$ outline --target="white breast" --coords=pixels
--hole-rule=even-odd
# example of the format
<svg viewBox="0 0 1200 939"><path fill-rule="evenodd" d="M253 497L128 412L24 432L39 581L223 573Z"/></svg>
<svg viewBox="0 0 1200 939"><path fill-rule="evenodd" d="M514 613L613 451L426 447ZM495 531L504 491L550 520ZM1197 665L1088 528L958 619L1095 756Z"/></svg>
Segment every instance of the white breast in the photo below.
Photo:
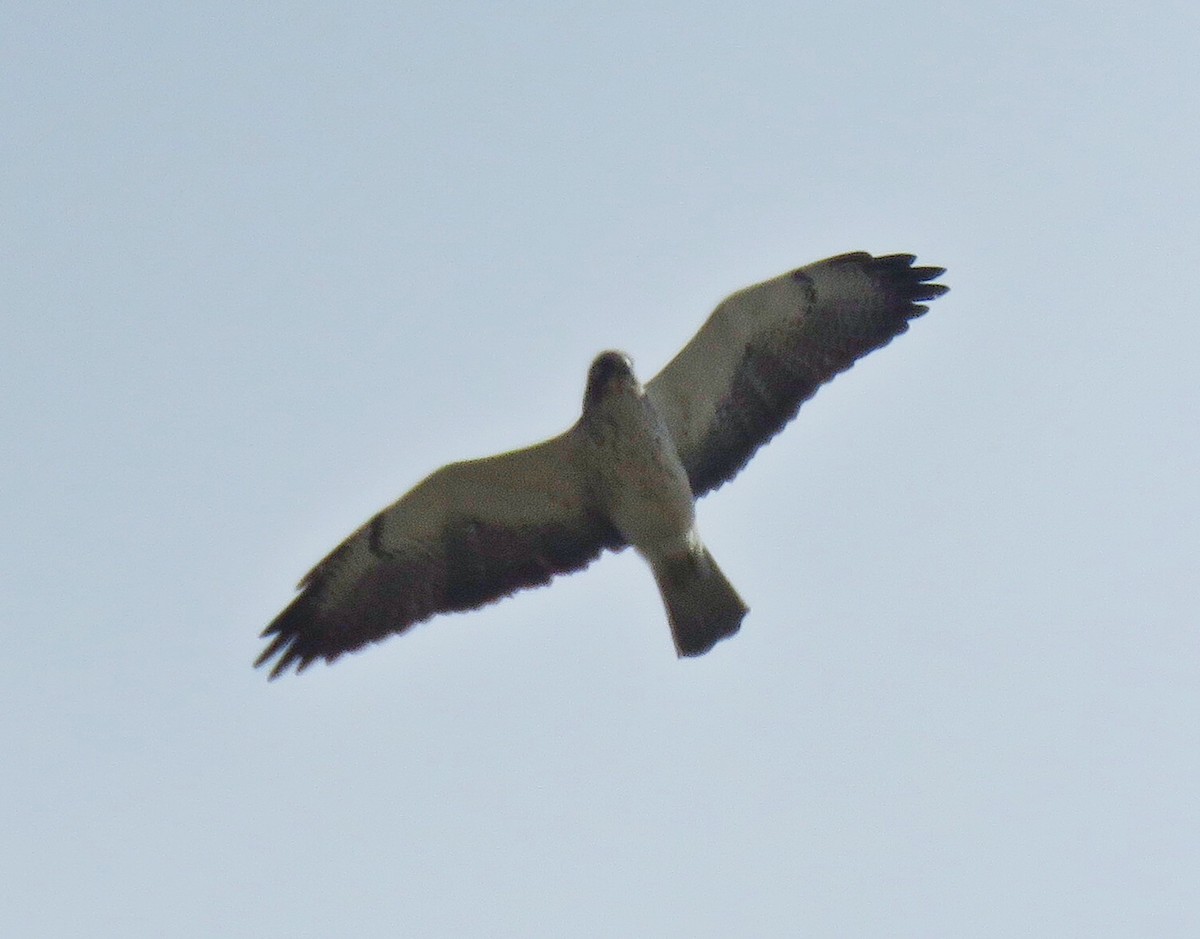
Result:
<svg viewBox="0 0 1200 939"><path fill-rule="evenodd" d="M588 464L594 476L594 489L613 524L631 544L647 553L657 554L662 547L679 544L688 538L694 522L693 498L685 471L663 422L646 396L640 391L610 395L588 418Z"/></svg>

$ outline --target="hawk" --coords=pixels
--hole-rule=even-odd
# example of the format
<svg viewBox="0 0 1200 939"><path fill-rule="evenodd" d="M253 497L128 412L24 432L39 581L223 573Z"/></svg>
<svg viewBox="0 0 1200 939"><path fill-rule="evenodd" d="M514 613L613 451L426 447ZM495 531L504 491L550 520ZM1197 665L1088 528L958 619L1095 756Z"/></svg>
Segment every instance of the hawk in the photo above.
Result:
<svg viewBox="0 0 1200 939"><path fill-rule="evenodd" d="M857 251L820 261L734 293L720 304L688 344L647 384L638 383L630 358L620 351L603 351L590 366L580 420L558 436L524 449L443 466L352 534L299 582L299 593L261 634L270 641L254 665L272 664L270 678L342 655L406 630L438 613L473 609L586 566L604 551L631 546L647 561L662 596L678 656L698 656L738 631L748 608L719 568L696 531L694 501L734 477L759 447L780 431L822 384L904 331L947 287L932 282L945 269L915 266L913 255L873 256Z"/></svg>

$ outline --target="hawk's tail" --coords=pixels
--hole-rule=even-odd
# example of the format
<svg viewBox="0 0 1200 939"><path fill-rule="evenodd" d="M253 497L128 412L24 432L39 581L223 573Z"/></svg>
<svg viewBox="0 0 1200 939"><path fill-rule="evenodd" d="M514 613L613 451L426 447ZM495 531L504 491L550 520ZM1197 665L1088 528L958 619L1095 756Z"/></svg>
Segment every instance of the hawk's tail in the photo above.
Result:
<svg viewBox="0 0 1200 939"><path fill-rule="evenodd" d="M699 656L710 650L715 643L736 633L748 609L705 548L700 548L698 552L667 558L651 565L666 608L677 652L681 656Z"/></svg>

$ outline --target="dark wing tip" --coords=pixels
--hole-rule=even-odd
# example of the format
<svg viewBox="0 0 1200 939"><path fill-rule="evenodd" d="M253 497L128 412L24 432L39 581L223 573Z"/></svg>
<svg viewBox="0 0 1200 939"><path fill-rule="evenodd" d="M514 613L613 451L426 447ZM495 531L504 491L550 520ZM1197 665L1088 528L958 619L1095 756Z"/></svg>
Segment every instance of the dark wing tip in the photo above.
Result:
<svg viewBox="0 0 1200 939"><path fill-rule="evenodd" d="M912 287L911 300L916 301L932 300L943 295L949 291L949 286L929 282L945 273L945 269L937 267L913 267L911 271L912 279Z"/></svg>
<svg viewBox="0 0 1200 939"><path fill-rule="evenodd" d="M943 267L925 266L912 268L912 274L916 276L918 280L925 281L931 280L945 273L947 269Z"/></svg>
<svg viewBox="0 0 1200 939"><path fill-rule="evenodd" d="M270 642L254 662L254 667L258 668L268 664L278 655L268 674L268 680L274 680L294 667L297 674L303 671L322 654L312 650L305 650L303 639L307 631L305 627L313 619L305 612L311 601L307 588L297 596L261 634L260 638L270 638Z"/></svg>
<svg viewBox="0 0 1200 939"><path fill-rule="evenodd" d="M945 294L950 289L946 285L929 282L944 274L947 269L939 266L914 266L916 255L905 253L875 256L863 251L855 251L831 258L825 263L858 267L866 273L885 293L894 311L911 317L927 311L927 307L918 306L921 301L932 300Z"/></svg>
<svg viewBox="0 0 1200 939"><path fill-rule="evenodd" d="M869 275L873 277L885 293L889 303L896 312L907 318L914 318L929 310L923 302L933 300L948 292L949 286L930 282L945 273L946 269L938 266L913 266L916 259L913 254L896 254L877 257L867 256L864 265Z"/></svg>
<svg viewBox="0 0 1200 939"><path fill-rule="evenodd" d="M918 284L916 289L911 296L911 301L923 301L932 300L937 298L948 292L949 288L943 285L937 284Z"/></svg>

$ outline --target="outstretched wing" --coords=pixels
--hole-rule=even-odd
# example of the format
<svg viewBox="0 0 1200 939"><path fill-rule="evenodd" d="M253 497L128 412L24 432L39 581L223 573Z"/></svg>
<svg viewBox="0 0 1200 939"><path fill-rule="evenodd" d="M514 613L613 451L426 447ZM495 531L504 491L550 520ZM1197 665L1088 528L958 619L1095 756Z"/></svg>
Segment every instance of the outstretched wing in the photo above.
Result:
<svg viewBox="0 0 1200 939"><path fill-rule="evenodd" d="M818 387L907 329L908 321L928 310L921 302L941 296L949 288L929 282L945 271L938 267L913 267L913 255L874 256L860 251L827 259L739 291L724 300L681 352L647 385L647 392L666 421L697 498L732 478L760 447L783 428Z"/></svg>
<svg viewBox="0 0 1200 939"><path fill-rule="evenodd" d="M299 583L300 594L261 634L272 640L254 665L259 666L276 657L270 677L275 678L294 665L298 673L319 658L331 663L342 654L403 631L437 613L472 609L525 588L547 583L555 575L584 567L606 548L620 547L624 542L612 527L592 510L575 472L571 430L542 444L489 458L452 464L437 471L350 536Z"/></svg>

